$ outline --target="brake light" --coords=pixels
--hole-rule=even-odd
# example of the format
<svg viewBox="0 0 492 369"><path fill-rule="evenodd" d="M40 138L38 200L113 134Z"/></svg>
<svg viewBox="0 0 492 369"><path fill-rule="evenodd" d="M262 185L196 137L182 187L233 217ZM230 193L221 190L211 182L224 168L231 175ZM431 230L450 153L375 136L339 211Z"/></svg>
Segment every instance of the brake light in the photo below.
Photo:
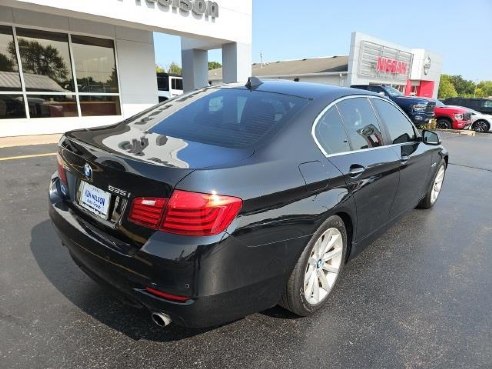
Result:
<svg viewBox="0 0 492 369"><path fill-rule="evenodd" d="M60 180L63 184L67 185L68 181L67 183L66 171L65 169L63 160L59 153L58 155L57 153L58 171L58 175Z"/></svg>
<svg viewBox="0 0 492 369"><path fill-rule="evenodd" d="M134 223L142 225L149 228L157 229L160 224L164 209L168 199L156 198L135 198L133 201L129 216L129 220Z"/></svg>
<svg viewBox="0 0 492 369"><path fill-rule="evenodd" d="M159 199L137 198L133 200L132 206L129 217L130 221L150 228L157 229L170 233L183 235L196 236L202 236L215 235L224 231L232 222L239 212L242 206L242 201L240 198L215 194L207 194L175 190L169 200L165 199Z"/></svg>
<svg viewBox="0 0 492 369"><path fill-rule="evenodd" d="M176 190L171 197L167 209L162 226L162 230L170 233L199 236L202 235L214 235L222 232L229 226L237 215L242 205L242 200L238 198L214 194L206 194L182 191Z"/></svg>

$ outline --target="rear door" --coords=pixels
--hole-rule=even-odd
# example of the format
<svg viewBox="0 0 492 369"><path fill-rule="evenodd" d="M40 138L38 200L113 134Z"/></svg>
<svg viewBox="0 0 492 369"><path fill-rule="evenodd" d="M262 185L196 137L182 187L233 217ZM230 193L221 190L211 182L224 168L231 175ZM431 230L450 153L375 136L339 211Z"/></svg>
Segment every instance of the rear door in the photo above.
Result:
<svg viewBox="0 0 492 369"><path fill-rule="evenodd" d="M323 148L328 160L342 172L355 200L357 211L357 221L356 240L361 240L365 238L388 222L390 211L399 181L399 158L393 149L384 145L381 129L376 115L367 97L356 97L343 99L330 108L317 122L315 133L319 145Z"/></svg>
<svg viewBox="0 0 492 369"><path fill-rule="evenodd" d="M370 100L384 125L390 140L390 146L398 156L400 163L400 180L397 193L390 212L390 217L393 218L406 211L415 207L420 199L423 197L431 170L432 162L432 152L427 145L417 139L417 134L413 125L402 111L386 100L377 98L371 98Z"/></svg>

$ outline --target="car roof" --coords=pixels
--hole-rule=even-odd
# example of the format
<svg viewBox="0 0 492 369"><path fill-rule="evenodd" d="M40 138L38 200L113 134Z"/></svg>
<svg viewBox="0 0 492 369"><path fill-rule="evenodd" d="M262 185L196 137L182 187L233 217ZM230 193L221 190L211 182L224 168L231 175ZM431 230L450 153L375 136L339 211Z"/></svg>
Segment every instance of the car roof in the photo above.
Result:
<svg viewBox="0 0 492 369"><path fill-rule="evenodd" d="M291 95L309 99L326 98L335 99L349 95L357 95L380 96L380 95L369 91L336 86L317 83L298 82L286 80L266 80L261 79L262 84L256 87L253 87L253 90ZM236 88L241 87L246 88L245 85L239 84L229 84L224 86Z"/></svg>

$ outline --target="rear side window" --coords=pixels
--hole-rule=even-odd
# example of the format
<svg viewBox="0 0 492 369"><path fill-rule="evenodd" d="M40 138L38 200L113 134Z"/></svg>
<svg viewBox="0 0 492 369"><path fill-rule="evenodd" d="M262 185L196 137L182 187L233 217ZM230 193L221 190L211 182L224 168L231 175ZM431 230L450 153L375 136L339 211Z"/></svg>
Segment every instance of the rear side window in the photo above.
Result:
<svg viewBox="0 0 492 369"><path fill-rule="evenodd" d="M183 90L183 84L182 79L178 79L174 78L171 80L172 84L172 89L177 90Z"/></svg>
<svg viewBox="0 0 492 369"><path fill-rule="evenodd" d="M142 125L149 132L202 143L234 148L243 148L252 146L262 139L276 132L295 114L305 107L309 100L295 96L237 88L208 88L184 95L165 104L157 106L133 118L128 124Z"/></svg>
<svg viewBox="0 0 492 369"><path fill-rule="evenodd" d="M331 107L320 119L315 128L315 136L319 144L324 150L326 154L332 154L350 151L349 141L342 122L341 117L336 107Z"/></svg>
<svg viewBox="0 0 492 369"><path fill-rule="evenodd" d="M393 144L397 144L414 141L416 137L415 132L412 125L402 112L401 112L388 102L381 99L373 98L371 101L387 128L391 140Z"/></svg>
<svg viewBox="0 0 492 369"><path fill-rule="evenodd" d="M357 150L383 146L383 140L378 120L370 103L367 98L360 98L353 98L340 101L337 105L341 115L352 146L352 150Z"/></svg>

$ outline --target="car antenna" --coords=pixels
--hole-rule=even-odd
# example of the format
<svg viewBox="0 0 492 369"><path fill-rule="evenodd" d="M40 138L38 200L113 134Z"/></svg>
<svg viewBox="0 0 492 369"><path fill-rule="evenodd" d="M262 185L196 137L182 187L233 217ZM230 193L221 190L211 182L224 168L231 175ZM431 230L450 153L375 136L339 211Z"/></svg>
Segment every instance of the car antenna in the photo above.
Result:
<svg viewBox="0 0 492 369"><path fill-rule="evenodd" d="M258 87L263 83L259 78L255 77L249 77L247 82L245 86L246 87L250 90L254 89Z"/></svg>

